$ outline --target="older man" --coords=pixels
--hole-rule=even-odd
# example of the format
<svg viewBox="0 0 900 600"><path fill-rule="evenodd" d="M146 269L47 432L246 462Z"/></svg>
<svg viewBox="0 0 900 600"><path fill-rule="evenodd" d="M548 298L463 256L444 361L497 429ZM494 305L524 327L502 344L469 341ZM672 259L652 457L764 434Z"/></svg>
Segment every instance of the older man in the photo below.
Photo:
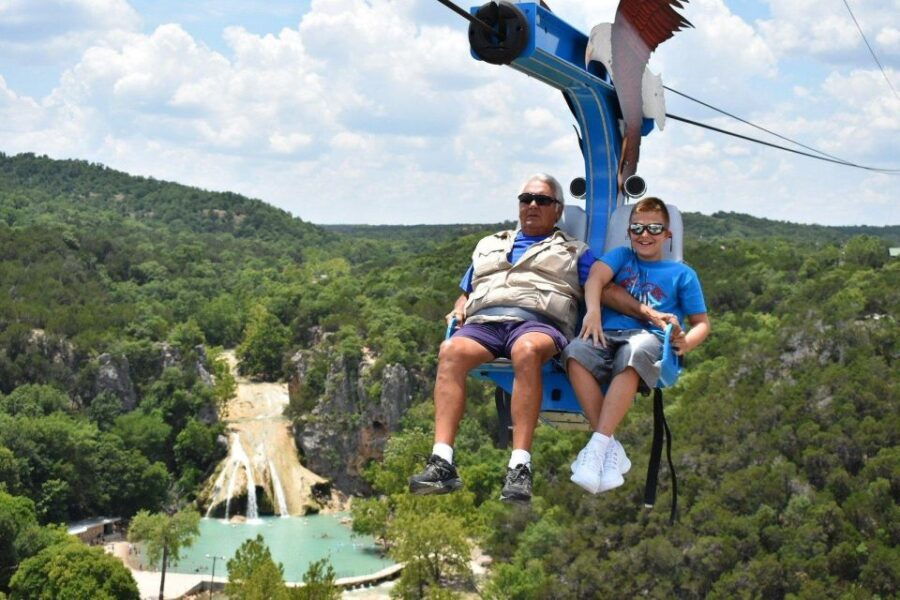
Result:
<svg viewBox="0 0 900 600"><path fill-rule="evenodd" d="M465 407L465 381L469 371L482 363L501 357L511 359L515 377L512 396L513 448L500 498L505 501L530 501L532 478L530 449L540 410L542 391L541 366L564 348L576 332L579 308L584 296L584 286L599 285L599 270L594 255L585 243L570 236L555 226L563 211L564 196L559 181L547 174L535 174L526 181L518 197L520 230L498 232L479 241L472 255L472 264L460 283L463 291L448 318L455 317L463 325L441 345L434 394L436 414L433 452L423 472L409 478L410 490L417 494L436 494L452 492L462 486L453 459L453 445ZM620 289L604 292L603 299L622 312L647 319L651 312Z"/></svg>

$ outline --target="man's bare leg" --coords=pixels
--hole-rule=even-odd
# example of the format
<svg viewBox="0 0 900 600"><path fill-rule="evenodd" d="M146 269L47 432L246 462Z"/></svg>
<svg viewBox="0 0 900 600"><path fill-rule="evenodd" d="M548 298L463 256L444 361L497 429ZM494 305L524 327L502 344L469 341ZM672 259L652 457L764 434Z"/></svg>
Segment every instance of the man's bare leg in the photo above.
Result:
<svg viewBox="0 0 900 600"><path fill-rule="evenodd" d="M465 383L468 371L480 364L493 358L492 354L477 342L469 338L457 336L444 341L440 346L438 370L434 390L435 412L435 442L432 455L421 473L412 475L409 479L409 490L415 494L443 494L452 492L462 487L462 482L453 461L453 445L465 407Z"/></svg>
<svg viewBox="0 0 900 600"><path fill-rule="evenodd" d="M523 335L517 339L511 350L511 358L515 375L511 403L511 412L513 427L513 448L530 451L534 431L539 416L542 397L542 376L541 371L543 364L558 352L554 341L548 334L532 332Z"/></svg>
<svg viewBox="0 0 900 600"><path fill-rule="evenodd" d="M469 371L482 363L493 360L494 356L483 346L470 338L455 336L443 342L440 347L438 368L434 390L435 414L435 443L443 443L452 447L465 409L465 382Z"/></svg>
<svg viewBox="0 0 900 600"><path fill-rule="evenodd" d="M592 431L598 431L598 426L604 401L604 397L599 383L592 373L577 361L569 358L566 367L569 380L574 390L585 417L588 421Z"/></svg>

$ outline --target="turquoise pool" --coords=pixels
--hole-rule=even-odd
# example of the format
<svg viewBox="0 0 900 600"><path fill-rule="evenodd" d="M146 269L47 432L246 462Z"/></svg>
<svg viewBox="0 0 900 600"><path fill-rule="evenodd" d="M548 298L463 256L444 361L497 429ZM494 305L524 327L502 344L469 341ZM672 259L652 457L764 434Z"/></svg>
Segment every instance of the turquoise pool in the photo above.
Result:
<svg viewBox="0 0 900 600"><path fill-rule="evenodd" d="M200 535L191 547L184 550L182 559L175 565L170 565L169 570L173 572L210 574L212 563L207 554L227 558L216 562L216 577L227 575L226 563L244 541L261 533L275 561L283 564L286 581L301 581L310 563L323 558L329 559L337 577L357 576L375 572L394 564L388 557L382 557L371 536L354 536L350 527L339 522L344 515L313 515L305 517L264 517L254 524L224 522L217 519L202 519L200 523Z"/></svg>

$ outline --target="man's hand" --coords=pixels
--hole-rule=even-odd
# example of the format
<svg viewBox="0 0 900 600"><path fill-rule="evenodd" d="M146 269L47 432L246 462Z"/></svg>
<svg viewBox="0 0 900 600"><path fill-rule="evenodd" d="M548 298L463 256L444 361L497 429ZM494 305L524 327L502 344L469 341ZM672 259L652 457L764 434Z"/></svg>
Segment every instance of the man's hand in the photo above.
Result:
<svg viewBox="0 0 900 600"><path fill-rule="evenodd" d="M681 330L677 317L674 314L661 312L642 304L640 310L641 316L655 326L661 329L665 329L668 324L672 324L676 330Z"/></svg>
<svg viewBox="0 0 900 600"><path fill-rule="evenodd" d="M462 294L456 299L453 309L444 317L448 325L449 325L452 319L456 318L458 326L460 326L464 323L466 316L465 308L468 299L466 294Z"/></svg>
<svg viewBox="0 0 900 600"><path fill-rule="evenodd" d="M601 320L601 314L599 310L595 309L591 309L586 312L583 322L579 337L586 340L592 340L594 346L606 346L606 341L602 331Z"/></svg>

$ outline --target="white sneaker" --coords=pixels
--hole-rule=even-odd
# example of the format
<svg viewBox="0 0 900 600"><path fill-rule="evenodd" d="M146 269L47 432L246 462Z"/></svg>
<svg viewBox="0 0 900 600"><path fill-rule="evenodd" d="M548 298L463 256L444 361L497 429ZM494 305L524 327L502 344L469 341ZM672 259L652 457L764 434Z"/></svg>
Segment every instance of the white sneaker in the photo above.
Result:
<svg viewBox="0 0 900 600"><path fill-rule="evenodd" d="M631 463L626 454L623 447L619 442L609 444L607 449L599 482L597 493L601 493L623 485L624 481L623 475L629 471L631 467Z"/></svg>
<svg viewBox="0 0 900 600"><path fill-rule="evenodd" d="M593 444L588 443L579 454L574 467L570 480L592 494L597 494L600 487L604 458Z"/></svg>
<svg viewBox="0 0 900 600"><path fill-rule="evenodd" d="M617 439L613 438L612 442L621 448L621 456L624 457L624 461L619 460L619 472L624 475L631 467L631 462L625 454L624 449ZM582 459L582 457L586 449L585 446L578 454L575 460L570 465L571 472L574 473L578 464Z"/></svg>

